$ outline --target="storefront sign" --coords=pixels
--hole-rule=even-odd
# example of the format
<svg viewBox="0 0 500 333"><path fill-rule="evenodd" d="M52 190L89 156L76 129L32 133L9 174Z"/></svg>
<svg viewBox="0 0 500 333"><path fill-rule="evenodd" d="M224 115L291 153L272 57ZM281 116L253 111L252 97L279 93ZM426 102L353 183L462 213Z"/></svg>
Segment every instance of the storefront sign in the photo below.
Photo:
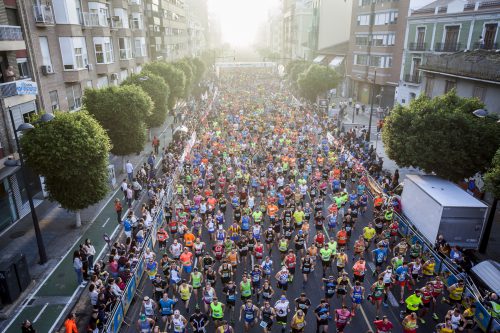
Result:
<svg viewBox="0 0 500 333"><path fill-rule="evenodd" d="M22 80L20 81L15 81L16 85L17 96L18 95L37 95L38 93L38 88L36 82L31 81L27 80Z"/></svg>

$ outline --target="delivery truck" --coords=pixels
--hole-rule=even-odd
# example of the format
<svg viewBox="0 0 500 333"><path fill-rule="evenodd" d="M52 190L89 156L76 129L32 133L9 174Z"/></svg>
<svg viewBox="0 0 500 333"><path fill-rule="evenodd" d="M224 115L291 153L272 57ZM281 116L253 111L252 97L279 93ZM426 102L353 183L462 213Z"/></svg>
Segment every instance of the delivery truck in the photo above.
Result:
<svg viewBox="0 0 500 333"><path fill-rule="evenodd" d="M463 190L454 183L432 175L407 175L404 181L401 203L403 213L416 228L430 243L434 243L438 235L443 235L445 239L451 246L455 245L467 249L478 249L487 216L488 206Z"/></svg>

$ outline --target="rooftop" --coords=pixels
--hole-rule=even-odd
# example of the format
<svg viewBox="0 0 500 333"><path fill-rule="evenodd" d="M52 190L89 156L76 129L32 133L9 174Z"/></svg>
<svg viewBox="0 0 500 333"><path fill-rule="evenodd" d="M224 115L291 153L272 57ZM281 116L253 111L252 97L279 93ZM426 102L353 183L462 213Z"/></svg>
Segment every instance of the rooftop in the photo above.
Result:
<svg viewBox="0 0 500 333"><path fill-rule="evenodd" d="M450 13L457 13L475 11L489 11L493 10L496 11L500 10L500 0L436 0L427 5L417 9L411 11L411 16L418 15L418 16L425 15L445 14Z"/></svg>

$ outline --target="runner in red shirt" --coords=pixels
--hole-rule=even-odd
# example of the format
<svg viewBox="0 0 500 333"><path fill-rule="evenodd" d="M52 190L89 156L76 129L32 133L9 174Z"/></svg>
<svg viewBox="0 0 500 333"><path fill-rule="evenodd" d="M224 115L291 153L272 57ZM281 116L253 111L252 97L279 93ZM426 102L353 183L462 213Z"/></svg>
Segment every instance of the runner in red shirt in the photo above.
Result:
<svg viewBox="0 0 500 333"><path fill-rule="evenodd" d="M378 319L378 317L376 317L377 319L373 322L377 331L375 332L378 333L390 333L393 328L394 327L392 323L389 321L387 316L383 316L382 320Z"/></svg>

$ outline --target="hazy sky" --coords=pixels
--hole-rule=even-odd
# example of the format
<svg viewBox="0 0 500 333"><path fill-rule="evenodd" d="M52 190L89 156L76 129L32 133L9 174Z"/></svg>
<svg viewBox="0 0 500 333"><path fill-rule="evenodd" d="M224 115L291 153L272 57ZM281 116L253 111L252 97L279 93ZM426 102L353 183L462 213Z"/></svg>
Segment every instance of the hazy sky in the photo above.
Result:
<svg viewBox="0 0 500 333"><path fill-rule="evenodd" d="M254 41L259 25L268 19L268 13L270 9L279 8L280 0L208 0L209 10L214 13L219 20L221 25L222 38L223 42L227 42L235 46L250 46ZM435 0L411 0L411 9L419 8ZM329 1L341 1L339 0L326 0Z"/></svg>
<svg viewBox="0 0 500 333"><path fill-rule="evenodd" d="M276 8L279 4L279 0L209 0L208 2L210 11L215 13L221 24L222 36L223 42L228 42L235 46L250 46L254 41L256 33L260 24L268 19L268 11L272 8Z"/></svg>

